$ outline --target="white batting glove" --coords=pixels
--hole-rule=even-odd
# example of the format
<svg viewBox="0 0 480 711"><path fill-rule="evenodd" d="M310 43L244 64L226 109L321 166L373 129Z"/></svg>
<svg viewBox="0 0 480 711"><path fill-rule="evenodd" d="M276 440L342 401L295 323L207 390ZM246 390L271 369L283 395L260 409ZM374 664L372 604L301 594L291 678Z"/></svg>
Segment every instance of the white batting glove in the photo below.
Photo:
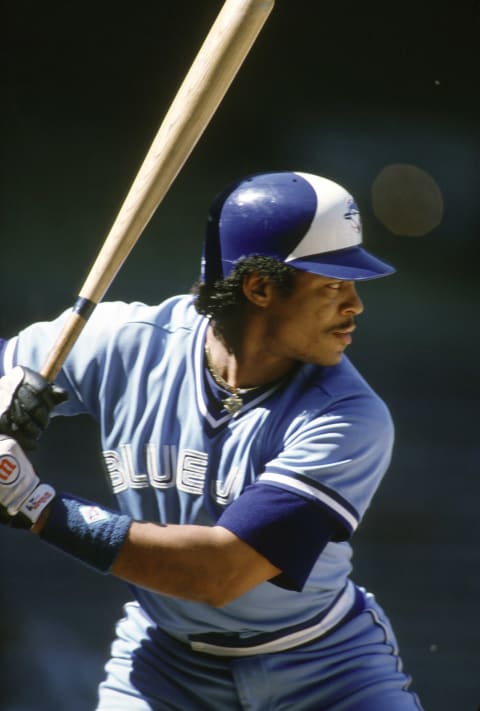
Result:
<svg viewBox="0 0 480 711"><path fill-rule="evenodd" d="M31 463L18 443L13 439L0 434L0 507L3 507L3 514L0 518L2 523L11 523L16 526L29 528L36 522L45 508L56 496L55 490L49 485L40 483ZM18 515L18 519L12 520Z"/></svg>

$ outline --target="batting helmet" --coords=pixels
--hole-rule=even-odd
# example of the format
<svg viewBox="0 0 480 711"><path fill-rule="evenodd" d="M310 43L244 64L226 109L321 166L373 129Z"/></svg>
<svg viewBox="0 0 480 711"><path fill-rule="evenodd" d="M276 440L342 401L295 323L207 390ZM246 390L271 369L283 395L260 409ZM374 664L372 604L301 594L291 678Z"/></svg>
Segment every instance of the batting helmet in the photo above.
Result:
<svg viewBox="0 0 480 711"><path fill-rule="evenodd" d="M211 283L227 276L241 258L254 255L269 256L300 270L343 280L363 280L385 276L394 272L394 268L375 257L361 247L362 237L360 214L354 199L343 187L328 179L307 173L282 171L248 176L230 185L214 199L209 212L202 261L202 281Z"/></svg>

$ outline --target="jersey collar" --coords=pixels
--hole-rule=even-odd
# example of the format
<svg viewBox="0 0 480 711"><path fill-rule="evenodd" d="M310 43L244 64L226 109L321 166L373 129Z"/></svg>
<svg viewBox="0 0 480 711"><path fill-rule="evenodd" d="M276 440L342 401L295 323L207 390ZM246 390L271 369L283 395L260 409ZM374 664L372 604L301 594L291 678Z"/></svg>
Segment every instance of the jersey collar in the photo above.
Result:
<svg viewBox="0 0 480 711"><path fill-rule="evenodd" d="M200 321L194 340L193 355L193 364L196 400L198 409L209 427L215 430L238 418L259 405L279 389L285 381L281 380L273 384L269 384L246 393L243 397L244 403L241 409L233 415L227 412L223 406L222 401L228 393L216 384L207 368L205 354L205 343L209 320L203 316Z"/></svg>

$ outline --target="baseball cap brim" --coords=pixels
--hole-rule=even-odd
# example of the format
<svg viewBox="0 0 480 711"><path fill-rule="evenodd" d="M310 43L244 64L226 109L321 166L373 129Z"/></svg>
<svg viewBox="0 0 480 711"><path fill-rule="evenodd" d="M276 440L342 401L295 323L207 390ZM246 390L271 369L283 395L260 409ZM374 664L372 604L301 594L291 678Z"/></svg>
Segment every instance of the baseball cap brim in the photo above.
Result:
<svg viewBox="0 0 480 711"><path fill-rule="evenodd" d="M310 255L296 259L287 261L288 265L301 270L332 278L351 281L374 279L389 275L395 272L395 268L377 258L361 247L355 246L343 249L315 255Z"/></svg>

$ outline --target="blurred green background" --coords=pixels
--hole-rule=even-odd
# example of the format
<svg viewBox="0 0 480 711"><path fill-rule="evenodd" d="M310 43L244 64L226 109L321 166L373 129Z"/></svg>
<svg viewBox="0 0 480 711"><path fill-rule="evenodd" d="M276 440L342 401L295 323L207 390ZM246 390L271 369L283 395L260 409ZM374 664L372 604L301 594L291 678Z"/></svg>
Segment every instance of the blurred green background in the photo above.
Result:
<svg viewBox="0 0 480 711"><path fill-rule="evenodd" d="M479 1L366 3L277 0L275 9L206 132L107 294L107 298L152 302L189 289L197 277L206 210L213 196L230 180L255 171L289 169L316 172L346 185L356 197L363 216L365 244L399 268L395 277L362 285L365 307L350 356L391 407L398 433L393 465L354 540L355 581L373 591L394 622L404 661L427 711L476 711L480 704L478 597L480 592L479 482L478 277L479 238L480 114L478 95L480 8ZM222 4L220 0L70 3L18 0L2 9L1 140L1 334L8 337L33 320L49 318L71 305L174 95ZM129 589L120 582L97 575L24 535L1 530L0 709L4 711L87 711L92 708L114 627ZM82 419L53 422L35 458L40 469L57 486L110 504L110 497L100 463L96 428ZM401 164L421 169L398 174L394 185L384 183L384 168Z"/></svg>

